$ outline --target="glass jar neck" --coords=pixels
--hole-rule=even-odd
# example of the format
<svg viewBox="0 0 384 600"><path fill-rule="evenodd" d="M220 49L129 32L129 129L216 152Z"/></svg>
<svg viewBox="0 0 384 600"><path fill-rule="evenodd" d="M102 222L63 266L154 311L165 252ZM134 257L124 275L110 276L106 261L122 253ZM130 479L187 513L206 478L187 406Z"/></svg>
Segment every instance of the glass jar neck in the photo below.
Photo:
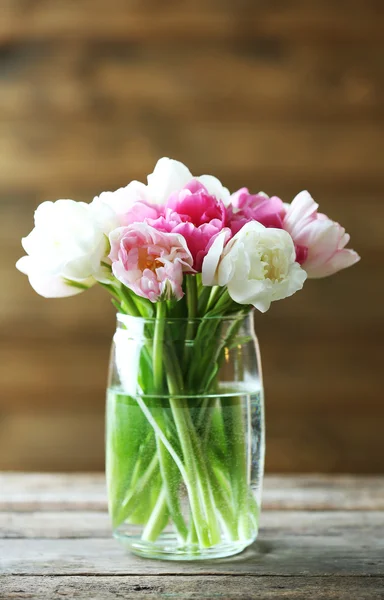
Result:
<svg viewBox="0 0 384 600"><path fill-rule="evenodd" d="M167 318L162 319L138 317L118 313L117 318L116 331L123 332L126 338L141 340L146 339L153 339L161 323L162 337L176 341L182 341L195 340L197 335L216 335L221 338L228 337L231 333L236 336L254 336L254 310L251 310L245 314L243 311L229 316L200 317L196 318Z"/></svg>

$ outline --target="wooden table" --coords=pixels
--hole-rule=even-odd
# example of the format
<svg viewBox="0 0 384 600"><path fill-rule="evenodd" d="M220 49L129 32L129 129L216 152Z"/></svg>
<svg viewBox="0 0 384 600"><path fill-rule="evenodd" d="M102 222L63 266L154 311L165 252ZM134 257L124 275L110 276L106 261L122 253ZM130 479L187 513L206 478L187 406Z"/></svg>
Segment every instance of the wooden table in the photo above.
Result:
<svg viewBox="0 0 384 600"><path fill-rule="evenodd" d="M2 474L0 480L0 599L60 599L64 597L85 599L140 598L268 599L273 598L359 600L384 598L384 478L372 477L287 476L266 478L259 540L244 553L230 559L207 562L183 563L146 560L127 554L112 537L106 507L105 484L103 475Z"/></svg>

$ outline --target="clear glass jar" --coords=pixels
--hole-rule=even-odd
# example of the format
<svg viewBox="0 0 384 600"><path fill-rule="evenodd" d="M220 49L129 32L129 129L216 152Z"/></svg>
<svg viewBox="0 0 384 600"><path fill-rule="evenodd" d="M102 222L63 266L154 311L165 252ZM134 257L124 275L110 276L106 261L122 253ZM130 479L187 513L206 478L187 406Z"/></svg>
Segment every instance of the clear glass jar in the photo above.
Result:
<svg viewBox="0 0 384 600"><path fill-rule="evenodd" d="M112 346L107 402L106 462L109 506L115 536L134 553L153 558L181 560L207 559L229 556L240 552L256 539L260 509L265 447L263 392L259 351L253 325L253 313L232 316L194 319L147 319L117 314L117 327Z"/></svg>

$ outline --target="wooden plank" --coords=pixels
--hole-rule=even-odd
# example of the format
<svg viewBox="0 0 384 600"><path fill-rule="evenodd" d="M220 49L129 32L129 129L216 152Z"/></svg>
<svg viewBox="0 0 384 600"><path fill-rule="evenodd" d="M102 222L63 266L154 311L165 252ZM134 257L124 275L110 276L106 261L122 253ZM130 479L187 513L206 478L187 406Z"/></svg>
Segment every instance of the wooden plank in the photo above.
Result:
<svg viewBox="0 0 384 600"><path fill-rule="evenodd" d="M373 339L373 333L357 334L351 341L356 344L344 350L342 341L327 328L325 336L314 331L311 340L308 335L298 336L294 346L290 341L290 327L284 333L284 337L277 348L279 320L262 326L258 323L257 329L262 351L262 360L265 364L267 377L264 384L276 384L271 380L274 376L285 382L287 394L295 390L298 395L308 394L316 398L324 395L324 403L338 396L341 400L335 408L335 414L345 409L345 397L365 394L372 389L370 384L366 382L374 371L380 369L380 342ZM25 336L22 348L19 343L0 344L0 373L2 378L4 395L11 393L34 393L42 390L42 382L44 382L44 393L36 408L45 404L44 394L54 393L97 394L103 394L105 390L110 344L112 340L112 331L105 330L91 341L78 339L75 334L60 337L60 331L46 339L38 340L31 339ZM361 355L358 344L370 339L372 351L378 352L375 356L360 360ZM304 360L306 372L309 380L303 380L301 370L303 363L301 356L304 349L310 356ZM15 382L14 377L20 364L25 364L24 378ZM331 379L337 372L331 394L329 391L329 384L324 379L326 373ZM359 377L351 375L350 368L354 364L359 364ZM327 360L320 367L318 362L325 350L328 354ZM282 365L281 360L289 348L292 353ZM315 386L310 383L317 375L319 380ZM373 377L371 384L377 385L377 378ZM301 408L305 412L311 407L305 406ZM339 328L339 334L343 334L343 329ZM49 319L43 325L49 326ZM98 363L98 373L94 365ZM4 397L4 405L8 404ZM28 403L28 396L24 402Z"/></svg>
<svg viewBox="0 0 384 600"><path fill-rule="evenodd" d="M51 510L35 512L0 512L0 539L21 539L26 538L31 539L36 538L53 539L110 538L112 534L111 527L111 523L107 512L89 511L74 511L71 506L71 510L64 510L59 512Z"/></svg>
<svg viewBox="0 0 384 600"><path fill-rule="evenodd" d="M74 471L89 470L101 470L104 465L104 412L92 410L84 411L79 410L51 414L49 408L39 414L27 413L2 415L0 443L0 449L3 468L11 469L17 467L32 471L37 469L43 464L50 470ZM49 398L49 402L55 402L54 396ZM14 443L17 438L21 443Z"/></svg>
<svg viewBox="0 0 384 600"><path fill-rule="evenodd" d="M277 364L278 354L268 352L269 363L265 358L264 365L266 407L268 418L268 435L272 438L278 423L284 418L288 418L292 437L294 431L302 434L306 423L307 429L317 426L326 429L331 437L348 442L348 435L356 435L355 442L358 447L357 440L365 437L369 445L365 449L365 455L375 443L378 450L382 444L381 437L369 439L369 433L362 430L359 435L358 425L360 419L360 428L372 426L370 435L379 434L379 424L374 421L381 418L382 410L378 401L379 377L374 378L369 384L364 386L357 378L349 379L342 374L340 384L334 386L331 395L325 382L313 388L309 383L295 381L300 376L290 376L281 370L276 378L274 363ZM45 426L49 419L54 426L54 419L59 424L61 418L65 419L72 415L74 422L78 415L83 421L88 417L103 418L105 406L107 362L98 358L92 367L100 373L86 386L76 386L76 379L60 387L58 382L68 376L73 378L73 369L63 368L56 381L50 381L50 371L56 359L54 355L42 366L38 366L37 373L41 372L46 381L31 381L28 387L28 378L14 386L5 381L0 401L4 430L6 429L6 420L18 427L24 428L25 419L31 419L35 426L40 422ZM314 379L325 376L336 381L338 376L337 368L327 369L326 364L320 373L315 373L310 364L297 358L290 361L293 369L306 369L308 376ZM362 417L360 403L362 396L368 414ZM327 344L319 344L321 350L327 353ZM301 351L309 351L310 347L304 344ZM74 360L83 358L78 353L74 353ZM324 412L332 409L332 419ZM337 427L346 427L345 432L338 432ZM21 357L27 362L30 354L26 354ZM369 368L360 371L369 375ZM274 414L275 409L280 412L280 417ZM342 347L338 345L337 350L342 353ZM295 423L298 419L302 423ZM308 431L309 437L313 433Z"/></svg>
<svg viewBox="0 0 384 600"><path fill-rule="evenodd" d="M187 43L180 45L164 44L149 43L135 48L123 43L97 43L33 42L13 45L8 48L2 63L5 76L0 89L0 114L3 121L14 119L49 119L55 121L91 118L98 120L112 114L115 120L126 121L128 114L139 120L144 115L156 126L163 120L175 122L221 122L224 128L234 119L245 124L261 122L271 118L285 122L322 121L326 127L353 119L355 124L364 120L373 121L383 116L384 87L382 70L384 47L344 45L336 47L328 44L302 46L297 40L282 44L280 39L273 39L264 44L256 41L248 46L228 44L226 40L219 45Z"/></svg>
<svg viewBox="0 0 384 600"><path fill-rule="evenodd" d="M15 473L0 473L0 511L73 510L88 510L95 511L106 510L106 499L105 476L100 473L91 474L81 473L70 474Z"/></svg>
<svg viewBox="0 0 384 600"><path fill-rule="evenodd" d="M266 475L263 500L264 508L276 510L293 510L297 509L318 510L384 510L384 479L380 476L368 476L360 477L344 475L333 476L323 475L309 475L281 476Z"/></svg>
<svg viewBox="0 0 384 600"><path fill-rule="evenodd" d="M331 212L339 211L339 221L344 220L349 203L366 203L376 206L376 210L380 209L380 192L382 184L382 176L370 177L363 174L351 172L349 179L341 177L337 178L324 176L319 173L310 173L284 169L279 171L279 178L273 167L266 169L259 169L256 161L251 168L236 167L224 169L220 166L212 173L221 180L224 185L233 191L245 186L253 193L263 190L270 195L277 195L289 203L301 189L308 189L320 204L323 211ZM152 172L160 154L151 162L148 156L142 154L140 166L135 169L130 165L126 167L124 175L118 180L114 180L105 169L102 185L91 179L85 179L73 182L69 181L64 185L58 181L42 182L30 187L28 191L21 191L16 184L14 187L0 185L0 206L5 215L10 203L17 211L29 206L29 222L25 218L20 224L20 233L25 235L24 221L28 223L26 229L30 230L33 224L33 212L42 201L55 200L63 196L86 202L92 201L93 197L105 190L114 190L125 185L135 178L145 182L148 173ZM207 171L207 167L201 171L195 157L188 156L188 149L182 155L171 154L172 158L184 161L195 175Z"/></svg>
<svg viewBox="0 0 384 600"><path fill-rule="evenodd" d="M333 5L327 1L306 5L301 1L291 2L286 6L278 5L278 9L271 3L242 3L242 12L231 3L201 2L187 2L162 4L161 8L152 2L142 5L132 1L126 2L115 0L107 6L101 1L83 0L79 2L54 4L41 0L27 5L20 0L6 0L1 23L0 40L31 39L54 39L58 37L112 39L146 40L151 39L220 39L224 38L236 39L257 34L264 37L278 35L287 38L297 37L305 41L316 39L337 40L341 42L351 40L369 42L381 40L381 8L375 0L371 0L364 3L360 0L348 5L344 2ZM345 10L348 10L348 20L345 19Z"/></svg>
<svg viewBox="0 0 384 600"><path fill-rule="evenodd" d="M348 534L344 532L335 536L296 534L282 534L277 531L266 533L259 540L240 555L215 562L198 562L188 565L188 575L198 575L235 574L240 575L321 576L339 575L348 576L382 576L382 563L384 556L384 538L362 538L358 532ZM140 557L127 556L122 547L114 539L86 538L84 539L12 539L0 540L0 572L9 575L75 575L86 574L123 575L183 573L185 567L182 562L148 560L144 562ZM289 511L285 515L289 519Z"/></svg>
<svg viewBox="0 0 384 600"><path fill-rule="evenodd" d="M354 343L346 352L342 342L329 335L329 339L297 339L293 348L288 341L281 342L280 347L273 344L279 340L271 330L278 329L278 324L259 330L267 400L272 403L271 408L279 405L284 410L284 399L289 395L291 415L296 418L298 413L307 418L315 413L320 416L323 411L332 407L334 419L353 419L361 415L359 399L364 396L366 409L372 411L363 418L380 414L381 408L377 401L380 378L380 347L372 340L371 349L376 351L375 356L360 360L359 344L372 339L367 335L355 338ZM0 375L2 382L0 405L4 411L13 414L33 411L37 415L47 407L52 414L62 414L74 409L81 413L87 412L93 407L100 413L103 409L106 386L110 340L101 335L93 344L77 342L76 338L69 340L58 335L56 340L23 340L23 346L5 345L0 344ZM350 371L353 364L359 364L359 374L352 377ZM25 365L22 378L15 380L20 364ZM291 354L282 365L282 358L289 348ZM301 356L304 350L309 354L304 362ZM327 362L318 363L326 352ZM333 381L331 394L329 388L329 380ZM304 368L308 379L301 377ZM302 402L306 397L311 401L306 403ZM317 380L315 386L309 382ZM290 337L288 330L284 337ZM378 374L372 377L372 372Z"/></svg>
<svg viewBox="0 0 384 600"><path fill-rule="evenodd" d="M63 344L58 346L57 342L52 345L48 343L35 345L33 343L26 346L19 352L16 349L13 360L6 353L6 349L0 346L0 361L3 361L0 370L2 382L2 397L12 393L12 384L14 390L26 395L25 400L27 408L28 402L28 393L34 394L40 390L42 397L33 407L37 408L47 404L47 400L52 399L53 409L55 393L59 392L62 398L74 393L78 400L82 395L87 396L95 395L99 397L105 394L108 365L108 359L110 342L106 340L107 344L98 344L92 349L88 343L78 344ZM18 357L26 364L22 380L14 382L14 375L17 370L14 359ZM79 411L85 410L90 407L83 404L77 407ZM52 363L47 357L54 351L55 359ZM104 368L95 369L95 363L100 365L104 364ZM56 407L59 411L65 408L62 404ZM4 404L2 399L0 404Z"/></svg>
<svg viewBox="0 0 384 600"><path fill-rule="evenodd" d="M319 511L284 510L276 511L268 508L262 511L259 536L261 540L266 535L273 535L277 533L284 535L322 535L328 536L345 535L360 536L365 539L381 539L384 535L384 511L357 511L353 510ZM0 512L0 539L52 539L111 538L111 523L107 511L81 511L69 510L55 511L51 510L34 512Z"/></svg>
<svg viewBox="0 0 384 600"><path fill-rule="evenodd" d="M384 510L384 478L379 476L340 476L312 475L278 476L266 475L263 493L263 510L303 510L329 511L333 510L370 511ZM33 511L98 511L106 510L106 501L105 478L103 474L78 474L0 473L0 511L16 511L20 512Z"/></svg>
<svg viewBox="0 0 384 600"><path fill-rule="evenodd" d="M81 595L82 600L113 600L117 597L132 599L151 597L176 597L185 600L199 598L226 600L242 600L257 599L270 600L283 597L289 600L326 599L348 600L357 598L361 600L381 600L383 596L384 578L380 577L363 578L359 577L257 577L242 576L240 580L236 577L226 576L194 576L144 576L125 577L87 576L48 576L40 577L26 576L22 577L4 576L0 578L0 583L4 600L15 600L27 597L32 597L37 600L61 600L63 596Z"/></svg>
<svg viewBox="0 0 384 600"><path fill-rule="evenodd" d="M354 415L344 416L340 414L329 419L329 404L326 412L319 408L320 398L316 400L317 407L312 412L302 415L299 406L293 415L290 409L290 395L278 388L268 386L267 391L267 419L267 439L266 472L297 473L314 471L320 467L327 473L354 472L362 475L367 472L382 474L382 420L380 408L372 409L372 414L362 417L358 412L358 399L352 399L356 406ZM91 406L93 398L96 407L83 410L69 408L67 412L50 407L52 400L48 397L46 406L34 414L26 410L18 412L2 411L0 446L2 468L12 470L51 471L58 470L71 472L92 470L98 471L104 468L104 398L101 394L97 396L77 396L78 403ZM298 397L297 402L312 402L308 393ZM374 406L375 397L371 391L368 405ZM275 390L279 395L275 400L272 394ZM57 398L65 404L65 397Z"/></svg>
<svg viewBox="0 0 384 600"><path fill-rule="evenodd" d="M381 157L384 152L383 127L378 123L335 124L330 130L320 123L294 124L274 122L245 124L232 121L223 127L222 123L182 123L176 128L164 121L150 122L145 114L138 119L129 117L124 121L73 121L69 124L41 120L0 123L2 173L0 177L0 186L21 192L53 184L65 191L68 186L74 186L85 181L92 181L96 189L101 189L107 173L116 186L126 184L128 166L131 172L150 172L160 154L178 157L190 164L194 172L224 173L226 169L237 171L257 169L256 174L266 170L273 171L283 177L285 172L304 173L307 180L321 175L345 181L353 174L363 178L382 177ZM236 152L228 152L228 147L236 148ZM143 155L147 159L144 166Z"/></svg>
<svg viewBox="0 0 384 600"><path fill-rule="evenodd" d="M278 409L280 414L268 420L266 466L267 472L309 472L319 468L328 473L353 472L362 474L367 472L381 474L383 465L382 460L383 443L378 422L381 416L366 419L362 416L329 418L333 408L318 410L314 410L312 416L301 418L299 408L294 416L290 413L289 408L290 394L285 395L287 406L285 410L281 409L283 398L279 398ZM274 407L272 402L267 407L267 419ZM312 401L309 394L306 401ZM361 447L365 449L362 457ZM301 397L302 403L306 398Z"/></svg>

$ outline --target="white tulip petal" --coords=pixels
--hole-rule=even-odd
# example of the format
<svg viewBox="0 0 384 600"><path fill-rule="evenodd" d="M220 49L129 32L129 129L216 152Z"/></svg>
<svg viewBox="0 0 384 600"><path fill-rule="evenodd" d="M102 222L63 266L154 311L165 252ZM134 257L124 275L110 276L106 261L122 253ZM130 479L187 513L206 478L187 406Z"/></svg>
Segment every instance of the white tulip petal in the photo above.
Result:
<svg viewBox="0 0 384 600"><path fill-rule="evenodd" d="M178 161L164 157L158 161L152 174L148 175L148 197L149 201L160 204L164 204L172 193L180 190L194 178L188 168L182 163Z"/></svg>
<svg viewBox="0 0 384 600"><path fill-rule="evenodd" d="M118 190L111 192L110 191L102 192L99 196L95 197L91 205L97 205L97 210L99 211L100 202L101 203L107 206L113 211L115 215L124 216L132 207L135 202L143 202L149 201L147 186L140 182L134 180L125 187L119 188ZM119 225L116 224L108 230L109 231Z"/></svg>
<svg viewBox="0 0 384 600"><path fill-rule="evenodd" d="M210 286L217 285L218 281L217 277L217 269L222 252L228 235L226 231L222 230L217 236L210 248L208 252L204 258L202 266L202 282L204 286Z"/></svg>
<svg viewBox="0 0 384 600"><path fill-rule="evenodd" d="M91 278L77 282L73 282L73 284L59 276L53 276L42 274L36 271L29 274L29 281L32 288L40 295L46 298L55 298L68 297L80 294L94 284L95 280Z"/></svg>
<svg viewBox="0 0 384 600"><path fill-rule="evenodd" d="M271 302L290 296L301 288L307 276L306 272L295 261L295 250L292 238L284 230L265 227L257 222L253 221L248 223L223 247L221 238L217 243L212 245L213 250L212 255L206 266L206 280L209 284L216 283L220 285L227 285L228 293L233 300L240 304L252 305L262 312L269 310ZM221 249L221 256L217 255Z"/></svg>
<svg viewBox="0 0 384 600"><path fill-rule="evenodd" d="M284 228L291 234L295 241L303 222L311 218L317 210L319 206L314 200L308 191L304 190L295 196L295 197L291 203L287 205L287 212L284 218ZM301 223L298 231L296 226L299 221Z"/></svg>
<svg viewBox="0 0 384 600"><path fill-rule="evenodd" d="M223 186L219 179L211 175L203 175L196 178L207 190L209 194L214 196L223 202L225 206L228 206L231 200L231 196L229 190Z"/></svg>
<svg viewBox="0 0 384 600"><path fill-rule="evenodd" d="M29 256L22 256L16 263L16 268L22 273L26 275L28 275L30 268L31 264L31 260Z"/></svg>
<svg viewBox="0 0 384 600"><path fill-rule="evenodd" d="M37 292L46 297L68 296L79 293L95 282L94 276L99 274L103 262L108 261L109 244L107 234L119 224L116 213L107 205L98 199L90 204L68 200L59 200L55 202L44 202L35 211L35 226L31 233L22 240L22 244L28 255L18 262L17 267L28 275L32 286ZM66 284L65 279L76 280L80 286L76 288Z"/></svg>

